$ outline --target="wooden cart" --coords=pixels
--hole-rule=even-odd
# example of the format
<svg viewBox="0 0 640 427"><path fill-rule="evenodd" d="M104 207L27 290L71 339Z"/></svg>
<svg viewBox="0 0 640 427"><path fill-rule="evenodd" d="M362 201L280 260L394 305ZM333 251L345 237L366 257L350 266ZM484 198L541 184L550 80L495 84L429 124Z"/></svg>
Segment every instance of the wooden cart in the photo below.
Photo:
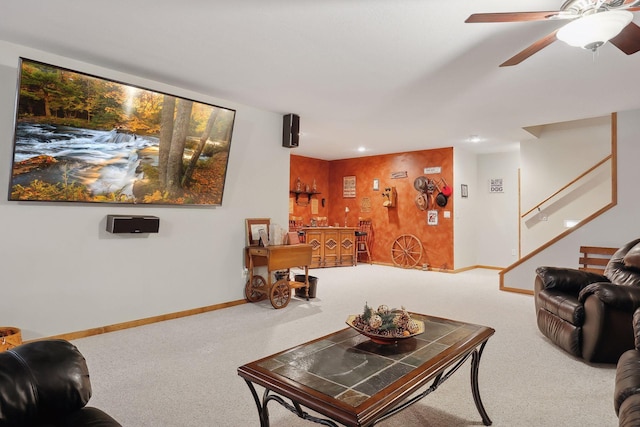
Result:
<svg viewBox="0 0 640 427"><path fill-rule="evenodd" d="M248 301L255 302L262 300L268 297L273 307L277 309L286 307L291 299L292 289L305 288L305 297L309 300L309 288L308 267L311 263L312 247L307 244L297 244L295 245L284 245L263 247L251 246L245 248L245 264L248 270L248 280L245 286L245 296ZM289 270L292 266L304 268L305 274L305 282L289 281ZM267 281L262 276L254 274L254 267L267 266ZM272 272L286 270L286 276L272 284Z"/></svg>

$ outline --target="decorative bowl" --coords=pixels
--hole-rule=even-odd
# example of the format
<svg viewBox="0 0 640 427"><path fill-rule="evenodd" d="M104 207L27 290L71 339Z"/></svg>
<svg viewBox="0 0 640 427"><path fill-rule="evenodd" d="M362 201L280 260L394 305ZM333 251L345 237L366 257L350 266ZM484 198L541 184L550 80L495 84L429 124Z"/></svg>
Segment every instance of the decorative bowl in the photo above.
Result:
<svg viewBox="0 0 640 427"><path fill-rule="evenodd" d="M358 315L349 315L346 322L349 326L368 338L375 343L385 345L393 344L400 340L411 338L424 333L425 329L424 322L417 320L413 320L418 324L419 328L418 332L408 335L404 336L391 336L375 334L370 332L367 332L355 326L354 322L357 316Z"/></svg>

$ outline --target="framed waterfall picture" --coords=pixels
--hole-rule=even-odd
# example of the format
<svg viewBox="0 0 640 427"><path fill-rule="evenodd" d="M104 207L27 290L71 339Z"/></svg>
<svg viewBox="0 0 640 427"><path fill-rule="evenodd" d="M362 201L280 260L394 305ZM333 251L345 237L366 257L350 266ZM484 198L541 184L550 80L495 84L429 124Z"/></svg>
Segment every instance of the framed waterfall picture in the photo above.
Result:
<svg viewBox="0 0 640 427"><path fill-rule="evenodd" d="M235 115L234 110L154 91L27 59L20 58L19 87L16 105L12 167L9 192L9 201L37 201L134 204L203 205L217 206L222 204Z"/></svg>

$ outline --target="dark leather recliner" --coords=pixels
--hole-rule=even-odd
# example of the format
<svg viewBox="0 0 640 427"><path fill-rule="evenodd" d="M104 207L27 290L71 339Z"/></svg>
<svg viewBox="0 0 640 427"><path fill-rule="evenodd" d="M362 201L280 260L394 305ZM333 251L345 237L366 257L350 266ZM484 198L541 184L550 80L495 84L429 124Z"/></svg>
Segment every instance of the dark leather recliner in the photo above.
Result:
<svg viewBox="0 0 640 427"><path fill-rule="evenodd" d="M636 310L633 317L633 328L634 332L635 348L624 352L617 362L616 370L614 396L614 409L619 418L619 426L624 427L635 427L640 426L640 310Z"/></svg>
<svg viewBox="0 0 640 427"><path fill-rule="evenodd" d="M593 363L616 363L623 352L634 347L634 336L632 328L632 319L634 311L640 306L640 239L636 239L619 249L608 262L603 275L571 268L539 267L536 271L534 286L534 294L537 324L540 331L554 343L572 355Z"/></svg>
<svg viewBox="0 0 640 427"><path fill-rule="evenodd" d="M91 397L91 387L88 370L85 359L74 345L64 340L44 340L24 344L0 353L0 426L23 427L122 427L117 421L99 409L85 406Z"/></svg>

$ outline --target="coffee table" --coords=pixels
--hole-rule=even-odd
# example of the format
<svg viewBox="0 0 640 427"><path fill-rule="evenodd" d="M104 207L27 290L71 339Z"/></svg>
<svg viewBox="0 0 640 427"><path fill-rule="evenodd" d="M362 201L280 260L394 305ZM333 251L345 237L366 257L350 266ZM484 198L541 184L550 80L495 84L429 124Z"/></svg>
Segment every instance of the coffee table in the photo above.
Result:
<svg viewBox="0 0 640 427"><path fill-rule="evenodd" d="M476 407L485 426L492 423L481 402L478 380L480 358L488 340L495 332L493 328L415 313L410 316L425 323L425 332L418 336L399 340L389 345L376 344L352 328L344 329L239 367L238 373L248 384L258 409L261 427L269 427L268 403L274 400L303 419L329 426L371 426L401 411L434 391L471 357L471 390ZM321 418L306 412L306 407L328 418ZM256 390L256 384L265 389L261 400Z"/></svg>

